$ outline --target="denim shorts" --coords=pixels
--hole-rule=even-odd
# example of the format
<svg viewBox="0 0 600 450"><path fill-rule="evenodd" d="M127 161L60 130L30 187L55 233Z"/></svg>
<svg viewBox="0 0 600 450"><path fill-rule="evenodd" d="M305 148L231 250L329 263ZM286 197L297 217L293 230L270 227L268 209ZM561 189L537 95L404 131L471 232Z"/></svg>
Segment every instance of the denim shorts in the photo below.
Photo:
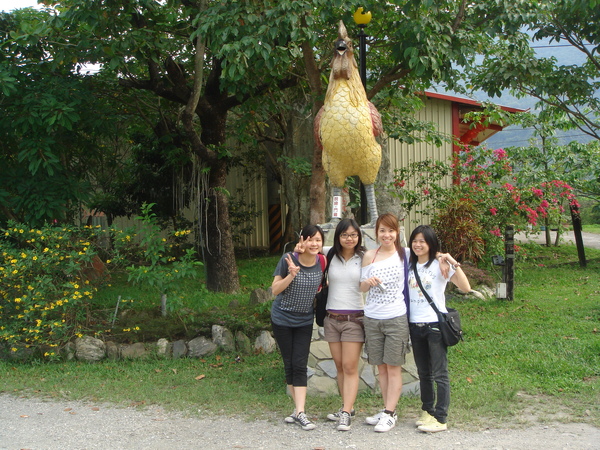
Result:
<svg viewBox="0 0 600 450"><path fill-rule="evenodd" d="M405 362L405 355L410 352L409 345L409 328L406 314L398 317L390 319L375 319L364 316L365 338L365 349L367 353L369 365L378 365L385 364L393 366L402 366Z"/></svg>

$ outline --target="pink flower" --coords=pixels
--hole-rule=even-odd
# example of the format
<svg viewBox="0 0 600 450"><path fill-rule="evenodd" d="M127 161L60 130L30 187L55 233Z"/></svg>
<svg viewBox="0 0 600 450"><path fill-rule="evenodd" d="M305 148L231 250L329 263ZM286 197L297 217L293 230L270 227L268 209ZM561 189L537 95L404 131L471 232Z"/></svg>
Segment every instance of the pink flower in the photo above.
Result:
<svg viewBox="0 0 600 450"><path fill-rule="evenodd" d="M545 208L546 208L550 205L549 204L547 200L542 200L540 204L540 207Z"/></svg>
<svg viewBox="0 0 600 450"><path fill-rule="evenodd" d="M532 188L532 191L534 195L541 198L543 195L543 191L540 189Z"/></svg>
<svg viewBox="0 0 600 450"><path fill-rule="evenodd" d="M431 192L427 189L423 189L423 194L425 195L429 195L430 193Z"/></svg>
<svg viewBox="0 0 600 450"><path fill-rule="evenodd" d="M490 231L491 234L497 236L497 237L501 237L502 235L500 229L497 227L491 230Z"/></svg>
<svg viewBox="0 0 600 450"><path fill-rule="evenodd" d="M512 192L515 188L514 186L509 183L505 183L503 186L507 191Z"/></svg>
<svg viewBox="0 0 600 450"><path fill-rule="evenodd" d="M497 208L490 208L489 210L491 214L495 216L496 215L498 211Z"/></svg>
<svg viewBox="0 0 600 450"><path fill-rule="evenodd" d="M507 157L507 154L505 150L503 149L497 149L493 151L494 156L499 160L503 159Z"/></svg>

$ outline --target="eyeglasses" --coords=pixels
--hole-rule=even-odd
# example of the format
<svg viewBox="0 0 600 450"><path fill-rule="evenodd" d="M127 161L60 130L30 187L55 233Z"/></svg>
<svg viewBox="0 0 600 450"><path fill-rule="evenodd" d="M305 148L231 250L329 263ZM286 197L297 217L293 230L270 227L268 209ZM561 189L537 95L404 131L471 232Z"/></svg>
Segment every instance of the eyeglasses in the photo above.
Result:
<svg viewBox="0 0 600 450"><path fill-rule="evenodd" d="M358 234L356 233L351 234L343 233L339 236L343 239L349 239L347 238L356 239L358 238Z"/></svg>

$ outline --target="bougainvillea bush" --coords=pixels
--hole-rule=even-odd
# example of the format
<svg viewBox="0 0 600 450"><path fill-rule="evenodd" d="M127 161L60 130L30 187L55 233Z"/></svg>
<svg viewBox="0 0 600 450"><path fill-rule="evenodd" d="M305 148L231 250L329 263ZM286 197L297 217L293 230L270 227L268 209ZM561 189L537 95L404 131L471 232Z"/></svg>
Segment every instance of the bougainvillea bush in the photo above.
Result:
<svg viewBox="0 0 600 450"><path fill-rule="evenodd" d="M564 220L564 213L572 206L579 207L572 186L560 180L550 180L532 184L521 180L518 168L513 165L507 152L502 149L493 150L483 147L466 147L451 164L430 160L413 164L406 169L397 172L394 186L403 207L409 209L428 202L434 207L420 212L432 215L432 222L446 250L452 251L457 257L477 262L486 254L502 252L504 231L509 224L514 225L516 231L536 231L540 225L551 224L560 228ZM430 186L432 179L439 178L441 173L452 173L454 182L449 188L437 187L433 190Z"/></svg>

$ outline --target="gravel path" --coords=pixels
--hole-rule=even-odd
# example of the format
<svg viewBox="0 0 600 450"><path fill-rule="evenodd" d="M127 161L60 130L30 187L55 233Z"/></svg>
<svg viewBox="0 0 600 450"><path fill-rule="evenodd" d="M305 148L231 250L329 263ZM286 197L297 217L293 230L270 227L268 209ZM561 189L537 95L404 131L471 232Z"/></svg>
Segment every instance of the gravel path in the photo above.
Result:
<svg viewBox="0 0 600 450"><path fill-rule="evenodd" d="M473 431L451 429L447 432L428 434L417 432L413 425L404 419L389 433L375 433L371 427L362 423L362 416L355 421L351 431L345 432L336 431L333 423L318 421L316 430L302 431L297 425L285 424L281 419L251 421L214 417L204 419L190 418L153 406L144 410L83 402L61 401L16 397L0 393L0 449L16 450L71 449L261 449L367 449L384 448L499 449L600 449L600 429L586 424L565 424L537 425L519 429L496 429Z"/></svg>

